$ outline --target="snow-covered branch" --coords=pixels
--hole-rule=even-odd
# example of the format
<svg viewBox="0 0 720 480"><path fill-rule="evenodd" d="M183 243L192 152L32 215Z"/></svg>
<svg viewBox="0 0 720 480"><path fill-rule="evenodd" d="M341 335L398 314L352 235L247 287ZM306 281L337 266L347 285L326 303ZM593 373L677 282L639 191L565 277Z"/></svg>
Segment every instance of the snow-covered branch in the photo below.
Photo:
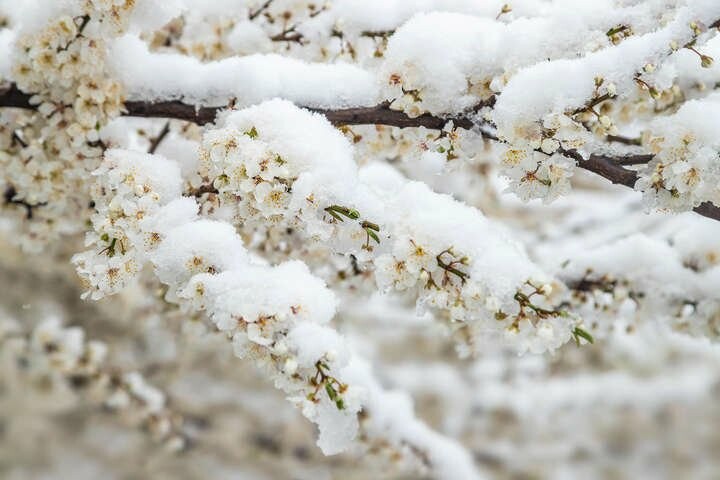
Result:
<svg viewBox="0 0 720 480"><path fill-rule="evenodd" d="M404 112L391 109L389 103L372 107L361 107L331 110L312 108L308 110L322 114L334 125L384 125L404 128L421 127L440 130L449 124L460 128L473 129L473 122L467 117L455 117L445 118L426 113L411 118ZM213 122L220 111L228 107L210 107L190 105L177 100L155 102L137 101L126 101L124 112L129 116L176 119L193 122L202 125ZM594 173L614 183L633 188L639 178L637 172L624 167L624 163L634 165L647 163L652 156L642 154L616 156L597 154L592 154L585 158L576 151L563 151L564 155L574 159L579 167ZM0 106L28 109L34 108L30 101L31 96L21 92L12 84L0 94ZM720 221L720 209L711 202L704 202L692 209L699 214ZM481 135L489 140L498 141L497 135L483 131ZM481 108L486 105L479 105L475 108Z"/></svg>
<svg viewBox="0 0 720 480"><path fill-rule="evenodd" d="M716 394L720 306L720 126L720 4L715 0L488 0L477 2L450 0L63 0L0 1L0 329L0 465L8 478L51 477L346 478L403 475L447 479L614 476L703 478L716 476ZM144 436L102 420L106 409L132 421L170 449L146 449Z"/></svg>
<svg viewBox="0 0 720 480"><path fill-rule="evenodd" d="M328 325L335 312L337 301L332 292L300 262L288 262L272 267L250 255L230 224L197 217L198 206L192 198L180 197L182 180L178 166L161 157L111 149L106 155L106 166L97 172L95 231L87 237L91 249L73 258L93 298L120 292L147 261L151 263L159 280L169 287L165 298L189 311L205 311L214 327L231 341L236 356L252 360L320 430L318 445L327 455L347 450L361 428L367 441L382 439L398 448L412 444L430 461L428 466L444 477L472 478L476 475L467 454L454 443L439 436L412 417L406 408L401 412L392 412L395 395L384 391L370 375L362 359L358 358L344 339Z"/></svg>

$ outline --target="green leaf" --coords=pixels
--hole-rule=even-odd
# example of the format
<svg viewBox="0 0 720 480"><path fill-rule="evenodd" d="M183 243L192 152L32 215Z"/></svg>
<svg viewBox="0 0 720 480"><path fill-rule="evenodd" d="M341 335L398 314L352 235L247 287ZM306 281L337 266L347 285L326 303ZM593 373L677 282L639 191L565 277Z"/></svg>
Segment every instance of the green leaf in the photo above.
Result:
<svg viewBox="0 0 720 480"><path fill-rule="evenodd" d="M333 387L330 383L331 382L326 382L325 384L325 388L328 395L331 400L336 401L337 397L337 393Z"/></svg>
<svg viewBox="0 0 720 480"><path fill-rule="evenodd" d="M588 343L592 344L594 343L594 339L592 335L583 329L579 327L575 327L573 331L573 335L578 346L580 345L580 338L585 339Z"/></svg>
<svg viewBox="0 0 720 480"><path fill-rule="evenodd" d="M379 244L380 242L380 240L377 234L372 230L366 227L365 230L369 237L373 239L375 242Z"/></svg>
<svg viewBox="0 0 720 480"><path fill-rule="evenodd" d="M364 221L361 223L361 227L373 230L376 232L380 232L380 227L376 224L368 221Z"/></svg>
<svg viewBox="0 0 720 480"><path fill-rule="evenodd" d="M326 208L326 212L330 214L332 217L341 222L344 222L344 219L341 217L331 209L328 208L327 210Z"/></svg>

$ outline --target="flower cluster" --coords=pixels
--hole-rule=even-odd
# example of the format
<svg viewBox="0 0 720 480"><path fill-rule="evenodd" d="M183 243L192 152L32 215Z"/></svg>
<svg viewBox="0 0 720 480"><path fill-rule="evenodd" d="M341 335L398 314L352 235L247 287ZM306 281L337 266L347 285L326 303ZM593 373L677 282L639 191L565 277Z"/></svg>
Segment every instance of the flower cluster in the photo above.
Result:
<svg viewBox="0 0 720 480"><path fill-rule="evenodd" d="M186 440L180 429L183 419L168 409L165 394L151 385L137 372L120 372L108 367L106 360L108 348L105 343L86 339L83 328L63 326L59 319L54 317L41 322L28 334L24 333L16 322L9 320L0 321L0 344L4 353L3 359L18 370L15 380L38 386L46 392L51 391L59 395L69 392L81 395L88 401L102 404L149 431L153 437L173 449L182 448Z"/></svg>
<svg viewBox="0 0 720 480"><path fill-rule="evenodd" d="M495 103L491 118L497 129L497 136L514 149L542 151L547 154L561 153L565 150L576 150L593 142L593 132L604 138L618 133L616 122L607 114L611 109L605 105L620 100L625 100L638 90L654 98L660 96L653 84L657 69L681 44L690 44L709 37L694 19L720 17L720 9L715 4L702 2L686 6L677 10L675 17L659 30L625 40L617 46L586 54L576 59L563 58L535 64L512 76ZM531 173L535 170L532 164L525 172ZM539 85L545 86L541 91L536 91Z"/></svg>
<svg viewBox="0 0 720 480"><path fill-rule="evenodd" d="M393 102L393 108L401 110L414 117L426 112L437 114L456 113L477 108L490 102L494 96L503 92L505 86L517 72L538 62L539 57L545 61L574 57L579 52L594 52L618 43L619 36L627 37L652 31L656 26L652 19L664 13L663 7L649 3L638 6L611 6L606 1L573 6L573 22L567 22L563 5L547 5L547 16L538 16L506 23L499 21L503 14L510 13L516 5L505 4L502 9L471 15L463 13L436 12L417 15L401 26L390 39L379 74L383 87L383 97Z"/></svg>
<svg viewBox="0 0 720 480"><path fill-rule="evenodd" d="M684 235L672 234L668 239L679 244L674 249L665 240L636 235L587 251L566 263L559 273L572 292L569 302L575 310L582 314L588 329L594 335L605 337L612 331L619 319L624 322L629 333L638 328L643 321L665 321L676 329L695 335L715 337L719 334L718 315L720 300L710 286L720 271L712 262L701 268L694 257L683 258L683 250L687 250L688 239ZM661 278L673 278L684 287L678 290L677 284L670 285ZM696 253L699 249L696 241L690 241Z"/></svg>
<svg viewBox="0 0 720 480"><path fill-rule="evenodd" d="M110 119L120 114L124 99L121 85L110 76L106 67L106 51L107 39L121 32L134 5L133 1L88 0L69 3L58 17L54 18L39 31L23 32L16 41L12 79L20 90L32 94L31 101L38 111L23 130L22 148L14 154L1 159L7 173L5 181L15 204L25 204L31 213L21 227L26 230L15 239L27 248L36 249L58 235L81 231L89 213L87 189L84 181L87 173L98 166L102 152L99 130ZM75 221L56 219L65 211L80 212Z"/></svg>
<svg viewBox="0 0 720 480"><path fill-rule="evenodd" d="M716 161L720 147L718 140L715 120L720 114L720 102L715 94L705 99L686 102L674 115L659 119L650 125L648 142L655 156L641 172L636 189L643 191L648 207L678 211L689 210L706 201L716 203L720 202L720 191L717 186L720 181L720 170Z"/></svg>
<svg viewBox="0 0 720 480"><path fill-rule="evenodd" d="M99 208L95 232L89 234L93 242L102 241L103 231L121 237L138 253L135 258L151 262L158 279L168 287L165 299L190 312L205 312L214 328L226 335L238 357L251 359L278 388L282 389L305 416L317 424L320 432L318 444L326 454L344 451L363 428L365 441L385 440L386 449L416 441L403 430L408 423L426 429L408 410L403 412L403 426L386 420L385 399L391 396L379 387L342 337L327 325L335 313L337 301L333 293L302 262L292 261L271 267L247 252L240 237L229 223L197 217L198 207L193 199L180 197L179 184L172 174L161 180L153 172L172 171L161 157L111 149L106 167L99 170L96 201ZM451 454L457 463L447 461L428 451L437 467L468 472L473 470L456 445L431 436L424 440ZM152 405L157 398L134 376L122 380L136 394ZM146 208L140 221L126 212L136 212L138 203ZM111 403L122 405L126 396L113 395ZM148 243L141 240L154 234L157 241ZM362 426L359 421L361 409L366 409ZM127 206L129 210L114 208L117 204ZM80 260L79 269L83 274L84 264ZM430 447L419 444L418 451ZM111 293L95 288L94 292Z"/></svg>
<svg viewBox="0 0 720 480"><path fill-rule="evenodd" d="M271 268L253 264L232 226L226 223L196 218L197 206L192 199L181 198L181 181L178 167L162 157L121 150L108 150L104 165L96 171L95 200L98 212L93 218L95 230L88 234L88 243L95 248L74 256L78 272L87 284L90 296L94 299L120 291L146 261L152 262L159 280L169 286L167 298L191 309L206 311L216 328L228 335L238 356L252 358L302 407L304 414L321 426L321 444L325 450L333 452L342 449L356 435L360 393L342 381L341 369L347 362L347 356L337 356L348 348L332 329L320 325L332 319L335 308L334 295L298 261ZM337 441L342 434L344 444Z"/></svg>
<svg viewBox="0 0 720 480"><path fill-rule="evenodd" d="M358 204L362 201L357 192L357 170L352 157L352 151L344 137L323 118L300 109L287 102L275 100L242 110L228 112L223 121L223 127L210 130L203 136L200 174L217 189L224 205L233 208L233 221L245 229L265 229L269 226L300 228L307 238L325 242L333 236L337 251L350 253L371 250L379 241L379 227L373 222L360 215Z"/></svg>
<svg viewBox="0 0 720 480"><path fill-rule="evenodd" d="M251 358L302 410L304 415L320 426L319 446L328 454L343 450L354 437L358 427L356 415L360 408L361 391L343 381L342 369L348 363L347 348L342 337L324 325L334 316L336 300L331 292L299 262L291 262L272 267L254 265L246 253L240 238L229 224L210 220L194 220L169 230L158 248L148 256L155 267L159 279L170 287L168 297L190 309L206 311L214 326L231 339L235 353L239 358Z"/></svg>
<svg viewBox="0 0 720 480"><path fill-rule="evenodd" d="M508 148L503 155L501 172L510 179L509 189L513 191L524 201L537 198L542 198L544 202L549 203L570 190L570 178L573 174L575 165L574 161L560 154L547 154L531 150L525 150L513 148Z"/></svg>
<svg viewBox="0 0 720 480"><path fill-rule="evenodd" d="M256 222L260 225L271 223L292 227L294 233L306 239L321 240L331 252L354 255L374 271L376 283L381 290L411 291L419 308L431 308L450 323L465 353L477 351L476 344L489 334L498 335L521 351L555 349L570 339L575 319L555 307L562 295L562 289L556 289L554 298L540 294L524 306L516 296L548 291L543 285L554 282L535 267L522 250L475 210L431 191L421 183L408 182L390 168L377 168L356 172L347 141L318 117L283 102L272 101L227 114L224 128L208 131L203 140L203 177L211 179L222 197L222 204L236 210L233 220L242 230ZM567 188L571 162L554 155L551 160L535 167L536 183L556 195ZM288 148L286 136L294 137L295 125L303 125L304 148ZM451 148L455 129L449 127L440 138ZM495 281L487 275L488 268L501 275L502 281Z"/></svg>
<svg viewBox="0 0 720 480"><path fill-rule="evenodd" d="M195 220L170 230L158 249L149 256L159 278L170 287L167 297L194 311L205 311L215 327L231 340L236 357L251 359L277 387L284 391L305 417L317 424L319 431L318 445L326 455L345 451L357 437L365 443L377 444L401 457L401 445L413 445L410 457L421 456L429 459L429 467L438 472L459 472L467 478L474 478L476 474L469 458L454 444L428 431L426 426L413 417L412 410L402 399L402 407L397 410L398 395L383 390L371 376L364 363L354 354L345 340L327 324L334 315L337 302L332 292L300 262L295 261L269 267L252 260L246 253L239 238L227 223L205 220Z"/></svg>
<svg viewBox="0 0 720 480"><path fill-rule="evenodd" d="M528 350L537 352L556 349L569 340L574 326L579 321L558 307L563 294L561 285L541 272L527 257L524 251L476 211L445 196L431 193L423 184L409 183L400 190L390 206L397 216L393 218L390 251L380 255L374 261L376 280L380 289L415 292L419 308L432 309L448 321L460 344L460 354L475 353L484 341L501 340L521 352ZM491 276L486 274L490 271L496 272Z"/></svg>
<svg viewBox="0 0 720 480"><path fill-rule="evenodd" d="M156 248L162 239L163 224L172 223L173 215L166 214L165 218L152 216L163 206L180 196L182 181L178 164L161 157L113 149L106 151L102 165L93 174L96 180L92 187L96 213L91 217L93 230L87 233L86 244L90 249L74 256L72 260L87 289L84 295L96 299L120 291L136 276L145 260L146 252Z"/></svg>

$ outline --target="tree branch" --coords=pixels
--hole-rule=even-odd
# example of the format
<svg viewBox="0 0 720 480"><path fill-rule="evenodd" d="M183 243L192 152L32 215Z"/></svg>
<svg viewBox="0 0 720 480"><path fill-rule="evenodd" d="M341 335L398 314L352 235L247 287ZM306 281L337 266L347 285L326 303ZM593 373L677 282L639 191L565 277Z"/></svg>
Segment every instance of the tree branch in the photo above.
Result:
<svg viewBox="0 0 720 480"><path fill-rule="evenodd" d="M594 173L609 180L613 183L633 188L638 179L638 175L635 171L624 168L618 158L609 156L592 154L588 159L585 159L575 150L561 152L566 155L577 160L579 167ZM720 207L717 206L710 202L704 202L693 209L694 212L711 219L720 220ZM647 158L652 159L652 155L639 155L635 157L641 158ZM632 164L646 163L641 161L637 161Z"/></svg>
<svg viewBox="0 0 720 480"><path fill-rule="evenodd" d="M360 107L335 110L308 108L310 110L324 115L333 125L351 125L374 124L405 128L412 127L423 127L431 129L442 129L451 119L455 126L467 129L471 129L473 125L469 119L461 117L445 119L427 114L412 118L400 111L390 109L388 102L377 106L367 107ZM189 121L201 125L213 122L219 110L226 108L225 106L213 107L196 107L176 100L151 103L147 102L130 101L125 103L126 115L140 117L169 118ZM0 96L0 106L5 106L2 100Z"/></svg>
<svg viewBox="0 0 720 480"><path fill-rule="evenodd" d="M416 117L410 117L400 111L390 109L388 102L376 106L351 108L334 110L311 108L307 109L325 115L330 122L336 125L350 125L373 124L392 126L404 128L415 127L423 127L431 129L442 129L449 121L453 121L454 125L466 129L473 128L473 122L466 117L442 118L427 114ZM197 106L184 103L178 100L153 102L139 101L125 101L125 116L177 119L187 121L202 125L213 122L219 110L228 106ZM6 90L0 89L0 107L11 107L27 109L36 109L30 102L31 95L22 92L12 83ZM488 106L493 103L487 102Z"/></svg>
<svg viewBox="0 0 720 480"><path fill-rule="evenodd" d="M476 126L467 116L461 116L444 118L425 113L417 117L410 117L403 112L391 109L388 101L376 106L334 110L311 108L309 110L322 114L334 125L361 125L365 124L384 125L404 128L415 127L424 127L430 129L443 129L451 120L456 127L471 129ZM129 101L125 103L125 116L177 119L187 121L202 125L213 122L217 113L226 106L211 107L190 105L178 100L157 102ZM652 159L653 155L636 155L617 157L593 154L586 159L576 150L562 150L558 152L576 160L579 167L605 178L613 183L633 188L638 178L637 172L627 169L622 165L636 165L646 163ZM6 90L0 89L0 107L11 107L27 109L36 109L30 102L31 95L19 91L12 83ZM720 221L720 208L708 201L693 209L696 213ZM484 138L495 141L501 141L492 133L481 128L480 132ZM493 98L476 106L476 111L485 106L492 106L494 102Z"/></svg>
<svg viewBox="0 0 720 480"><path fill-rule="evenodd" d="M31 95L21 92L14 83L4 87L0 85L0 107L10 107L26 109L36 109L36 107L30 103Z"/></svg>

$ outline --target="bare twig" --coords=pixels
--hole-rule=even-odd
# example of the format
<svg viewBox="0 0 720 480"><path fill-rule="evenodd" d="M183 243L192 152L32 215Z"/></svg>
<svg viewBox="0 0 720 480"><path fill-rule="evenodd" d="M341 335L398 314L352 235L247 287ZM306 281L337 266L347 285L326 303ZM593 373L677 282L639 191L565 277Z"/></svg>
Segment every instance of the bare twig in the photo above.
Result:
<svg viewBox="0 0 720 480"><path fill-rule="evenodd" d="M14 198L17 193L14 186L9 186L5 191L3 195L4 202L7 204L12 204L24 207L26 211L26 218L29 220L33 218L33 210L34 208L47 205L47 203L43 202L36 204L31 204L23 200L16 199Z"/></svg>
<svg viewBox="0 0 720 480"><path fill-rule="evenodd" d="M148 153L151 154L155 153L156 150L160 144L170 131L170 123L171 122L167 121L157 136L156 136L151 140L150 145L148 149Z"/></svg>
<svg viewBox="0 0 720 480"><path fill-rule="evenodd" d="M291 42L302 43L304 38L302 34L295 30L295 26L292 26L275 35L271 36L270 40L274 42Z"/></svg>
<svg viewBox="0 0 720 480"><path fill-rule="evenodd" d="M259 16L265 11L267 10L269 6L273 3L274 0L268 0L263 4L258 8L258 9L254 11L249 13L248 19L252 21L253 20Z"/></svg>
<svg viewBox="0 0 720 480"><path fill-rule="evenodd" d="M376 38L382 38L387 39L395 33L395 30L376 30L378 31L371 30L361 31L360 35L361 37Z"/></svg>

